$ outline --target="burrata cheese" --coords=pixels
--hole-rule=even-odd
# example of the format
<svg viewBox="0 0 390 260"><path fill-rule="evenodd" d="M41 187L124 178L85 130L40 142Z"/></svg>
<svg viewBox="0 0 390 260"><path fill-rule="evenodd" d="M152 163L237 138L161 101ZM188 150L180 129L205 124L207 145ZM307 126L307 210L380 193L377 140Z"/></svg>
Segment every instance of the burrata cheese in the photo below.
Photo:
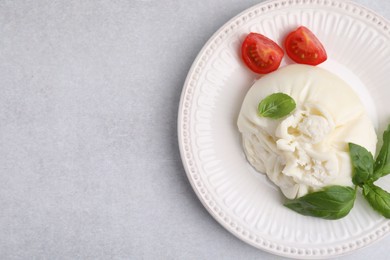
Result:
<svg viewBox="0 0 390 260"><path fill-rule="evenodd" d="M257 80L248 92L243 102L238 119L238 128L242 135L243 147L248 161L256 170L267 175L281 190L286 197L290 199L298 198L310 192L317 191L326 186L333 185L352 186L352 168L348 146L349 142L361 145L373 154L375 153L377 138L373 125L368 116L362 103L352 88L337 76L323 69L312 66L295 64L286 66ZM259 116L257 110L259 102L269 95L282 92L290 96L296 101L296 109L289 115L277 120Z"/></svg>

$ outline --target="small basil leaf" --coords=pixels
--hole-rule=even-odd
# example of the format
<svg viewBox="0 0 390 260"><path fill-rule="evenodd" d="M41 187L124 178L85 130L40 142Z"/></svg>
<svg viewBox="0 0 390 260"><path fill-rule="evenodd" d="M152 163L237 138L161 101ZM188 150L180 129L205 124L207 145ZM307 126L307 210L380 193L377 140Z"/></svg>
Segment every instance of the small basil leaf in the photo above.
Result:
<svg viewBox="0 0 390 260"><path fill-rule="evenodd" d="M353 207L356 194L356 192L353 188L349 187L339 186L330 186L321 191L310 193L300 198L288 201L284 205L289 208L303 215L318 217L326 219L339 219L347 215Z"/></svg>
<svg viewBox="0 0 390 260"><path fill-rule="evenodd" d="M261 101L258 106L258 112L260 116L267 117L274 119L277 119L285 116L292 112L296 107L296 104L293 98L292 99L289 95L282 93L275 93L268 96Z"/></svg>
<svg viewBox="0 0 390 260"><path fill-rule="evenodd" d="M353 175L352 180L355 185L357 185L361 186L366 182L372 178L373 172L373 168L374 162L372 154L365 148L359 145L353 143L349 143L349 151L351 159L353 171Z"/></svg>
<svg viewBox="0 0 390 260"><path fill-rule="evenodd" d="M375 162L374 169L374 174L373 179L374 181L381 177L386 175L390 173L390 124L387 129L383 134L383 144L377 157Z"/></svg>
<svg viewBox="0 0 390 260"><path fill-rule="evenodd" d="M381 188L371 183L367 184L363 184L363 194L364 196L372 207L382 215L387 218L390 218L390 193L389 193Z"/></svg>

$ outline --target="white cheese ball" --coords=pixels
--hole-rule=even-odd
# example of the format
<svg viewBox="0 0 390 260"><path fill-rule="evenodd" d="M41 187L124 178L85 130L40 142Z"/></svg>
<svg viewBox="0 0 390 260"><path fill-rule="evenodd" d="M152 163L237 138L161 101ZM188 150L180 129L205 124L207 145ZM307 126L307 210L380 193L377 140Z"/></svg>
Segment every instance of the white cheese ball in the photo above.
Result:
<svg viewBox="0 0 390 260"><path fill-rule="evenodd" d="M287 198L293 199L321 189L326 186L333 185L352 186L352 167L347 143L351 142L363 146L374 155L377 141L377 137L372 123L368 117L364 107L356 93L341 79L335 75L321 68L312 66L295 64L286 66L259 79L249 90L243 102L238 119L238 128L242 135L244 151L250 164L258 171L264 173L278 186ZM280 92L291 96L296 102L296 109L289 115L279 119L274 119L258 116L258 103L271 94Z"/></svg>

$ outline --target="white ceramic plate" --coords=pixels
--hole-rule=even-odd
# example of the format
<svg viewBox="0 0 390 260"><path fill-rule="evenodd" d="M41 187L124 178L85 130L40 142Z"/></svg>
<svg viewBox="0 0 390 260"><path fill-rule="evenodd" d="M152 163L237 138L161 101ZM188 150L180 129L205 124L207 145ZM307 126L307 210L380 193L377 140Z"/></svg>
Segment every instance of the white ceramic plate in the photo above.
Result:
<svg viewBox="0 0 390 260"><path fill-rule="evenodd" d="M256 247L274 254L295 258L323 258L342 255L371 244L390 232L390 222L372 210L366 202L359 196L351 213L343 219L334 221L302 216L284 207L282 193L263 175L258 173L248 164L242 149L236 123L241 104L248 89L258 76L250 72L241 61L239 51L242 40L251 31L261 33L281 44L285 34L300 25L304 25L313 31L325 46L328 54L328 61L321 66L339 75L351 84L363 101L380 135L390 120L390 107L387 102L390 95L389 79L390 67L390 24L383 18L371 11L352 2L339 0L277 0L263 3L250 8L232 19L213 35L198 55L188 75L182 94L178 118L178 133L182 159L189 179L198 197L213 217L228 230L242 240ZM390 178L384 177L377 184L390 191ZM283 66L290 61L286 58Z"/></svg>

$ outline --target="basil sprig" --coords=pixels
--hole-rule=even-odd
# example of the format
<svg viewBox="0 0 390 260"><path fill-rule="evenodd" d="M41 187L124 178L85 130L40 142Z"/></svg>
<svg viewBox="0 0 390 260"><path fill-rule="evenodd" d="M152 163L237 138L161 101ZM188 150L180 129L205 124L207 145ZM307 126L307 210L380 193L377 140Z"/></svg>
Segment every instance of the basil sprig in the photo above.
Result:
<svg viewBox="0 0 390 260"><path fill-rule="evenodd" d="M289 95L282 93L275 93L268 96L261 101L258 106L258 114L263 117L268 117L274 119L278 119L283 117L289 114L296 108L296 104L293 98L292 99Z"/></svg>
<svg viewBox="0 0 390 260"><path fill-rule="evenodd" d="M355 144L349 143L351 159L353 168L353 179L354 184L362 188L364 197L368 201L372 208L387 218L390 218L390 193L375 185L374 182L380 178L390 173L390 124L387 129L383 134L383 144L374 163L372 156L365 148ZM357 157L356 154L362 155Z"/></svg>
<svg viewBox="0 0 390 260"><path fill-rule="evenodd" d="M345 216L349 213L353 206L356 195L356 191L352 187L336 186L327 186L324 190L316 192L310 193L304 196L297 199L291 200L284 204L287 207L303 215L318 217L326 219L337 219L341 218Z"/></svg>
<svg viewBox="0 0 390 260"><path fill-rule="evenodd" d="M387 129L383 134L383 144L374 164L374 172L373 181L377 180L377 179L386 175L390 173L390 124Z"/></svg>
<svg viewBox="0 0 390 260"><path fill-rule="evenodd" d="M362 185L372 178L373 173L374 169L374 160L372 154L365 148L359 145L353 143L349 143L349 151L351 159L352 166L354 173L352 178L352 182L356 185Z"/></svg>
<svg viewBox="0 0 390 260"><path fill-rule="evenodd" d="M338 219L347 215L352 208L356 197L356 191L358 187L362 188L363 195L370 205L375 210L385 217L390 219L390 193L375 185L374 182L380 178L390 173L390 124L383 135L383 144L375 161L371 153L365 148L359 145L352 143L348 143L353 172L352 181L355 185L355 189L350 187L336 186L329 186L320 191L314 192L294 200L290 200L283 205L303 215L319 217L326 219Z"/></svg>
<svg viewBox="0 0 390 260"><path fill-rule="evenodd" d="M366 183L368 184L363 184L363 194L366 199L372 207L373 208L385 217L390 219L390 193L377 186L372 183Z"/></svg>

